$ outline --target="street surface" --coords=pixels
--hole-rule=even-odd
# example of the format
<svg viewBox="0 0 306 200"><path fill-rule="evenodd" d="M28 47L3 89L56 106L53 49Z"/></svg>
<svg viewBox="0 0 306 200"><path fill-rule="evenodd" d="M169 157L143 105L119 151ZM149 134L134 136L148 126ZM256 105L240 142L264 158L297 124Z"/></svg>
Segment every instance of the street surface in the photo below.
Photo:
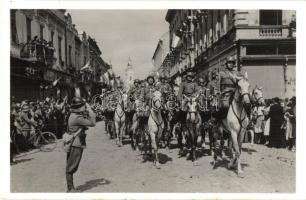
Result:
<svg viewBox="0 0 306 200"><path fill-rule="evenodd" d="M217 168L213 169L211 162L213 158L204 153L199 153L200 158L198 160L199 166L193 166L192 162L184 157L178 158L178 149L176 148L170 153L163 149L160 150L160 155L161 169L156 169L151 161L143 163L141 154L140 156L138 152L132 151L127 138L123 147L117 147L114 140L109 140L108 136L104 133L104 123L100 122L93 128L89 129L87 137L87 148L84 152L79 169L74 176L75 185L80 192L206 192L215 193L226 192L272 192L290 193L295 192L295 153L289 151L285 149L272 149L262 145L257 145L243 144L242 163L245 173L245 178L239 178L235 172L226 168L228 161L219 159ZM65 167L66 155L62 148L60 143L57 148L52 152L40 152L36 150L20 155L15 158L16 164L11 165L11 192L66 192ZM177 141L172 140L174 147Z"/></svg>

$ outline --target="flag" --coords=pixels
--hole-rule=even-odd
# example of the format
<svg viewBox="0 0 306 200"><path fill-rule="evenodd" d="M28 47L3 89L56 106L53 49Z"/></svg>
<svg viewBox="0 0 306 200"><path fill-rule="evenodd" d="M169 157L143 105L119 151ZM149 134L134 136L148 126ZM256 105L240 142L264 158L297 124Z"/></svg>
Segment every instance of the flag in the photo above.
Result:
<svg viewBox="0 0 306 200"><path fill-rule="evenodd" d="M75 97L81 97L81 95L80 88L75 88Z"/></svg>
<svg viewBox="0 0 306 200"><path fill-rule="evenodd" d="M62 77L59 78L52 83L53 87L55 87L58 83L61 78Z"/></svg>
<svg viewBox="0 0 306 200"><path fill-rule="evenodd" d="M173 33L172 46L172 48L176 48L178 46L180 39L175 33Z"/></svg>
<svg viewBox="0 0 306 200"><path fill-rule="evenodd" d="M109 73L107 72L106 71L103 75L103 82L107 85L109 85Z"/></svg>
<svg viewBox="0 0 306 200"><path fill-rule="evenodd" d="M87 70L91 70L92 71L91 69L90 62L89 60L80 70L81 71L83 71L87 69Z"/></svg>

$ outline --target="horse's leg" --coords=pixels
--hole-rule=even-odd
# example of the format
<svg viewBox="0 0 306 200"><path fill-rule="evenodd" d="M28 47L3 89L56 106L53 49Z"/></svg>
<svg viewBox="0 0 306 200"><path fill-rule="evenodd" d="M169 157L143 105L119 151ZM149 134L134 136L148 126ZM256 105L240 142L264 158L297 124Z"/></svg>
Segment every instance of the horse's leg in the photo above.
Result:
<svg viewBox="0 0 306 200"><path fill-rule="evenodd" d="M120 127L119 129L119 124L118 120L117 123L114 119L115 123L114 121L115 129L115 133L116 141L116 145L118 145L119 140L119 136L118 138L120 130L119 131Z"/></svg>
<svg viewBox="0 0 306 200"><path fill-rule="evenodd" d="M193 165L196 166L198 165L197 161L196 152L197 143L198 133L198 128L196 127L194 127L191 135L191 143L192 155Z"/></svg>
<svg viewBox="0 0 306 200"><path fill-rule="evenodd" d="M182 141L183 137L183 131L181 126L180 130L177 126L175 129L177 136L178 146L180 150L179 151L179 155L182 155L183 153L183 145Z"/></svg>
<svg viewBox="0 0 306 200"><path fill-rule="evenodd" d="M158 133L153 131L154 130L150 130L149 132L151 140L151 144L154 152L154 163L157 169L158 168L159 170L160 166L158 156L158 150L157 145L158 147L157 141L158 143L157 136Z"/></svg>
<svg viewBox="0 0 306 200"><path fill-rule="evenodd" d="M244 176L244 171L242 170L241 161L240 159L242 146L243 141L246 130L241 130L239 135L238 136L238 151L239 153L237 155L237 173L239 177L243 178Z"/></svg>

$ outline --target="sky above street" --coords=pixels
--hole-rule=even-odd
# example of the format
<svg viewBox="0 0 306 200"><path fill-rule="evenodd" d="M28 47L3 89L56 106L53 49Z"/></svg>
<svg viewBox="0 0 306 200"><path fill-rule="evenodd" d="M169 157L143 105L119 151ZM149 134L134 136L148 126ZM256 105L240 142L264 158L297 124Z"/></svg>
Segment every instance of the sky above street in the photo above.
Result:
<svg viewBox="0 0 306 200"><path fill-rule="evenodd" d="M72 15L72 23L75 24L79 33L85 32L96 40L102 52L102 58L107 62L112 64L114 72L124 78L125 70L129 57L131 58L134 69L134 76L138 78L145 78L153 68L152 57L159 39L164 33L168 31L168 24L165 20L167 10L68 10L66 11Z"/></svg>

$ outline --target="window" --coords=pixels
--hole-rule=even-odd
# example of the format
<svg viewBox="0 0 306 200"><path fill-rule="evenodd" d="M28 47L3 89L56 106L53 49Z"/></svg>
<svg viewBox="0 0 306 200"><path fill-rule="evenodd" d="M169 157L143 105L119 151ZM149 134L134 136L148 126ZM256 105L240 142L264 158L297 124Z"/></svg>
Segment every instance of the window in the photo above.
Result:
<svg viewBox="0 0 306 200"><path fill-rule="evenodd" d="M282 25L282 11L280 10L260 10L260 25Z"/></svg>
<svg viewBox="0 0 306 200"><path fill-rule="evenodd" d="M55 32L51 31L51 41L53 47L54 45L54 33Z"/></svg>
<svg viewBox="0 0 306 200"><path fill-rule="evenodd" d="M253 46L247 46L246 50L246 54L249 55L276 55L277 53L277 47L272 45L255 45Z"/></svg>
<svg viewBox="0 0 306 200"><path fill-rule="evenodd" d="M32 38L31 33L31 19L27 17L26 20L26 27L27 37L27 41L28 43L31 39Z"/></svg>
<svg viewBox="0 0 306 200"><path fill-rule="evenodd" d="M61 47L62 39L59 35L58 40L58 52L59 56L58 54L60 65L62 61L62 48Z"/></svg>
<svg viewBox="0 0 306 200"><path fill-rule="evenodd" d="M87 59L85 55L84 57L84 66L86 63L86 59Z"/></svg>
<svg viewBox="0 0 306 200"><path fill-rule="evenodd" d="M71 55L72 51L71 53L72 48L70 44L69 46L68 53L69 51L68 57L69 65L73 64L71 62Z"/></svg>
<svg viewBox="0 0 306 200"><path fill-rule="evenodd" d="M43 29L44 29L43 25L40 25L40 39L43 39Z"/></svg>

